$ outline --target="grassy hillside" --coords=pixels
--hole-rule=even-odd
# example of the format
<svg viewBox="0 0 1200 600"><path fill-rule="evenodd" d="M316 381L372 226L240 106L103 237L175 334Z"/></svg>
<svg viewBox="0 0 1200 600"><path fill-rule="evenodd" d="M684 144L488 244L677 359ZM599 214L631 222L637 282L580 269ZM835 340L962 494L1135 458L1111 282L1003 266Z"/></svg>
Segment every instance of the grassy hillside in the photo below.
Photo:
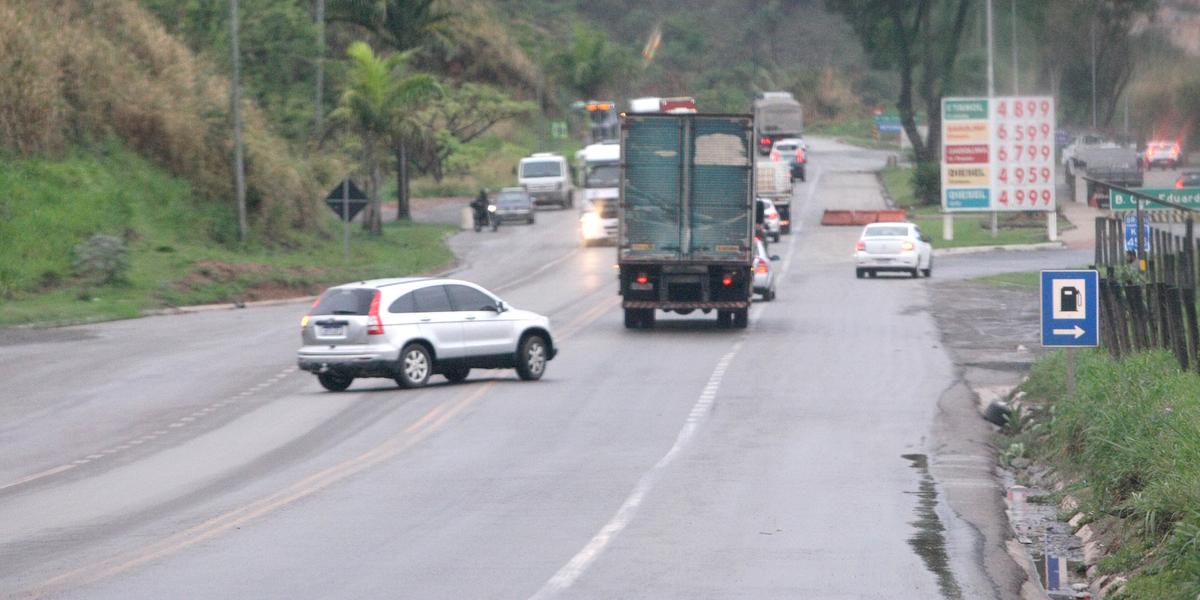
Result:
<svg viewBox="0 0 1200 600"><path fill-rule="evenodd" d="M59 157L73 148L86 147L113 136L128 148L191 183L194 194L206 202L230 211L232 206L231 134L228 119L228 84L217 68L198 58L134 0L44 2L40 0L13 0L0 4L0 102L0 145L20 156ZM248 103L246 109L247 195L251 216L259 235L284 242L295 231L311 231L320 227L317 199L320 187L308 162L297 158L282 139L270 132L260 112Z"/></svg>
<svg viewBox="0 0 1200 600"><path fill-rule="evenodd" d="M216 244L211 240L230 236L232 226L225 211L197 197L192 183L172 175L113 141L98 149L68 151L65 157L52 159L0 158L0 263L0 324L71 322L135 316L148 309L191 304L240 301L315 293L324 285L358 278L427 272L450 264L452 257L442 241L449 231L448 227L410 224L389 224L382 238L369 238L353 227L352 262L343 262L340 236L314 236L301 246L289 250L257 243L238 248ZM122 238L128 250L129 269L118 282L99 286L73 267L76 245L96 232Z"/></svg>

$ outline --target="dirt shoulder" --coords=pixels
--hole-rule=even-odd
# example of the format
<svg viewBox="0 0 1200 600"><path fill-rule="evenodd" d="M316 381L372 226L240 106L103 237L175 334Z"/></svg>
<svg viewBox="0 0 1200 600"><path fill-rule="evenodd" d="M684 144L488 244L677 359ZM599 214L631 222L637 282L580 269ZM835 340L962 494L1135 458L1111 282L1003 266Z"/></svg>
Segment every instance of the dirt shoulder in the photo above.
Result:
<svg viewBox="0 0 1200 600"><path fill-rule="evenodd" d="M1040 586L1028 580L1027 570L1017 565L1008 549L1011 534L1002 492L1004 488L997 469L996 428L981 417L978 404L1006 394L1020 382L1036 357L1035 349L1038 313L1035 294L1024 288L967 281L939 281L930 286L931 311L942 334L942 344L959 371L959 382L946 391L939 400L939 410L933 432L936 452L929 470L942 489L949 507L976 530L980 539L975 552L1000 598L1039 598Z"/></svg>

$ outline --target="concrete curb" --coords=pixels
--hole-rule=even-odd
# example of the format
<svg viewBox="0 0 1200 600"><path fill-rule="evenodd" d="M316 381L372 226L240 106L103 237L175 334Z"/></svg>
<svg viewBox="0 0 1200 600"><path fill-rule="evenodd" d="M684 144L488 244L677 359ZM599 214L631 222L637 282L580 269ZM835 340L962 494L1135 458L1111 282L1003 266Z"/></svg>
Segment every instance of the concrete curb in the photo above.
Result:
<svg viewBox="0 0 1200 600"><path fill-rule="evenodd" d="M1011 496L1003 481L997 481L998 485L1005 493L1005 522L1007 526L1008 538L1005 543L1005 549L1014 562L1025 572L1026 580L1022 585L1019 593L1021 600L1051 600L1049 595L1041 584L1041 577L1035 565L1035 561L1024 544L1018 540L1020 534L1014 527L1011 517L1012 505ZM975 396L979 415L986 420L987 408L995 402L1008 403L1013 393L1020 385L973 386L968 383L968 387Z"/></svg>
<svg viewBox="0 0 1200 600"><path fill-rule="evenodd" d="M972 246L934 249L934 256L945 256L964 255L984 253L996 251L1022 251L1055 250L1064 249L1068 246L1061 241L1047 242L1029 244L996 245L988 246Z"/></svg>

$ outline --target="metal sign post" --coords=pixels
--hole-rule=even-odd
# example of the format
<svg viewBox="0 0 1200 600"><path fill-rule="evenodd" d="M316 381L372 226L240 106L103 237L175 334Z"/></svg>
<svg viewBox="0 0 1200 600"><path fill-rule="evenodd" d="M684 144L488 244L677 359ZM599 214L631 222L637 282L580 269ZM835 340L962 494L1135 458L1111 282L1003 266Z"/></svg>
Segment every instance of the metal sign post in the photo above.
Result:
<svg viewBox="0 0 1200 600"><path fill-rule="evenodd" d="M325 199L326 204L343 221L343 254L345 259L349 261L349 249L350 223L353 219L367 204L367 195L350 179L345 179L329 192Z"/></svg>
<svg viewBox="0 0 1200 600"><path fill-rule="evenodd" d="M343 222L343 254L345 262L349 262L349 241L350 229L349 206L349 180L344 180L341 185L342 191L342 197L341 218Z"/></svg>
<svg viewBox="0 0 1200 600"><path fill-rule="evenodd" d="M1073 398L1075 391L1075 362L1074 347L1096 347L1099 343L1099 334L1098 271L1093 270L1041 271L1041 338L1043 347L1066 347L1066 387L1068 396Z"/></svg>

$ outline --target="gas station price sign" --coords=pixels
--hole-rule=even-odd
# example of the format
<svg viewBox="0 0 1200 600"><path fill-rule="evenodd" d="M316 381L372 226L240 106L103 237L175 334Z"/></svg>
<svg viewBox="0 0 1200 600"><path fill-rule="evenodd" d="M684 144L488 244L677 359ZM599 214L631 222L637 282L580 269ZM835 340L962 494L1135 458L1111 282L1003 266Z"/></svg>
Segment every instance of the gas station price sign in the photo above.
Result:
<svg viewBox="0 0 1200 600"><path fill-rule="evenodd" d="M1055 139L1055 105L1052 97L1023 96L1018 97L968 98L945 98L942 104L942 197L944 211L1052 211L1056 208L1054 147Z"/></svg>

